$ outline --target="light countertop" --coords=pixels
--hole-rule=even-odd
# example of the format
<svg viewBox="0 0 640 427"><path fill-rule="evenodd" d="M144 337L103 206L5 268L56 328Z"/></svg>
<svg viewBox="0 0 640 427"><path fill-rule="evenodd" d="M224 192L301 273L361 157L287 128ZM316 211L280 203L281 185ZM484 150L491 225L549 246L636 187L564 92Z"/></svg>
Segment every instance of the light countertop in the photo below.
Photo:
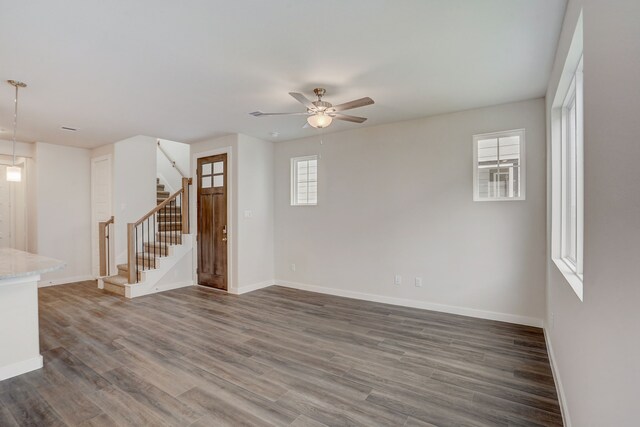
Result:
<svg viewBox="0 0 640 427"><path fill-rule="evenodd" d="M62 261L18 250L6 248L0 248L0 280L17 278L45 273L57 270L63 268L66 264Z"/></svg>

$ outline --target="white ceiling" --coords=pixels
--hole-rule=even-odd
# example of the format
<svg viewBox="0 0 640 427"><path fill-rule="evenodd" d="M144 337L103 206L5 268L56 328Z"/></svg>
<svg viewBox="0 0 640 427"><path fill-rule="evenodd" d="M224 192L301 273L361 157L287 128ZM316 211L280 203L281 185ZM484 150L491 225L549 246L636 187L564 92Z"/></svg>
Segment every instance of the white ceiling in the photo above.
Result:
<svg viewBox="0 0 640 427"><path fill-rule="evenodd" d="M327 88L325 100L337 104L368 95L377 103L351 112L370 118L364 125L336 121L324 133L544 96L564 12L565 0L226 0L111 0L19 1L0 0L0 80L20 79L30 86L20 92L19 140L94 147L140 134L186 142L237 132L269 140L284 140L311 135L319 130L302 128L304 117L251 117L249 111L304 111L288 92L301 91L311 98L314 86ZM10 139L13 115L13 87L3 82L0 89L0 139ZM77 133L62 132L61 125L81 128ZM270 136L272 130L281 133L277 139Z"/></svg>

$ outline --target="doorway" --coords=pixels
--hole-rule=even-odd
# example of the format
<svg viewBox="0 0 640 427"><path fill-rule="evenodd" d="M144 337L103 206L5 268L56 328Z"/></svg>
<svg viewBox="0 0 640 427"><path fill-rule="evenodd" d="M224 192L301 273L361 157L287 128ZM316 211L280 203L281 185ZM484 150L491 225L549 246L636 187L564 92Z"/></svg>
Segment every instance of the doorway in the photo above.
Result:
<svg viewBox="0 0 640 427"><path fill-rule="evenodd" d="M197 284L224 290L228 290L228 267L227 256L228 236L227 219L228 179L227 174L228 168L227 153L199 158L197 164L197 233L198 251Z"/></svg>

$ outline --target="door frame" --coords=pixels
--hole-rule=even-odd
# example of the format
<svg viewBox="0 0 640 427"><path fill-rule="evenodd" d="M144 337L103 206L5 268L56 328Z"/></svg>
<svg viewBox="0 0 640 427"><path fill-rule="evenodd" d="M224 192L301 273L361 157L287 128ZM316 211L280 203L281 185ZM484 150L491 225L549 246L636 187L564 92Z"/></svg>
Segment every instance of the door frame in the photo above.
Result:
<svg viewBox="0 0 640 427"><path fill-rule="evenodd" d="M191 154L191 175L194 180L198 179L197 170L198 159L215 155L223 154L227 154L227 234L228 238L227 245L227 293L238 294L235 268L236 262L235 251L237 239L237 235L235 225L235 202L234 155L232 146L226 146ZM198 264L198 246L196 242L198 226L197 182L190 186L190 223L193 224L192 234L194 234L193 255L193 283L198 286L197 270ZM201 286L207 289L213 289L215 288Z"/></svg>
<svg viewBox="0 0 640 427"><path fill-rule="evenodd" d="M91 210L91 246L92 250L91 255L91 275L97 278L99 275L99 258L95 260L93 251L99 246L98 237L98 222L94 223L95 213L96 209L95 204L95 195L93 191L93 187L95 180L95 172L94 165L101 161L108 161L109 178L108 179L109 209L112 216L114 211L113 206L113 161L111 153L91 158L90 170L91 178L90 186ZM111 260L115 260L114 253L115 245L113 239L109 249L112 253L109 254ZM114 238L115 234L112 229L112 239ZM107 272L107 276L111 274L111 272ZM113 271L113 265L111 267Z"/></svg>

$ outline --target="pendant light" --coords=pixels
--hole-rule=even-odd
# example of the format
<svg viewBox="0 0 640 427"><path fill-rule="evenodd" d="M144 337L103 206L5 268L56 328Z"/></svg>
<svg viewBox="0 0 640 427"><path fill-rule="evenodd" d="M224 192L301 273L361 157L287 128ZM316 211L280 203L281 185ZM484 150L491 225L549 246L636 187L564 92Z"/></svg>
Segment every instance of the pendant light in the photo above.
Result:
<svg viewBox="0 0 640 427"><path fill-rule="evenodd" d="M24 88L28 85L22 82L13 80L7 80L8 83L15 87L14 112L13 140L12 148L13 150L13 155L12 166L6 168L6 180L14 182L21 182L22 168L17 166L15 161L16 157L15 153L16 145L17 120L18 116L18 94L19 88Z"/></svg>

